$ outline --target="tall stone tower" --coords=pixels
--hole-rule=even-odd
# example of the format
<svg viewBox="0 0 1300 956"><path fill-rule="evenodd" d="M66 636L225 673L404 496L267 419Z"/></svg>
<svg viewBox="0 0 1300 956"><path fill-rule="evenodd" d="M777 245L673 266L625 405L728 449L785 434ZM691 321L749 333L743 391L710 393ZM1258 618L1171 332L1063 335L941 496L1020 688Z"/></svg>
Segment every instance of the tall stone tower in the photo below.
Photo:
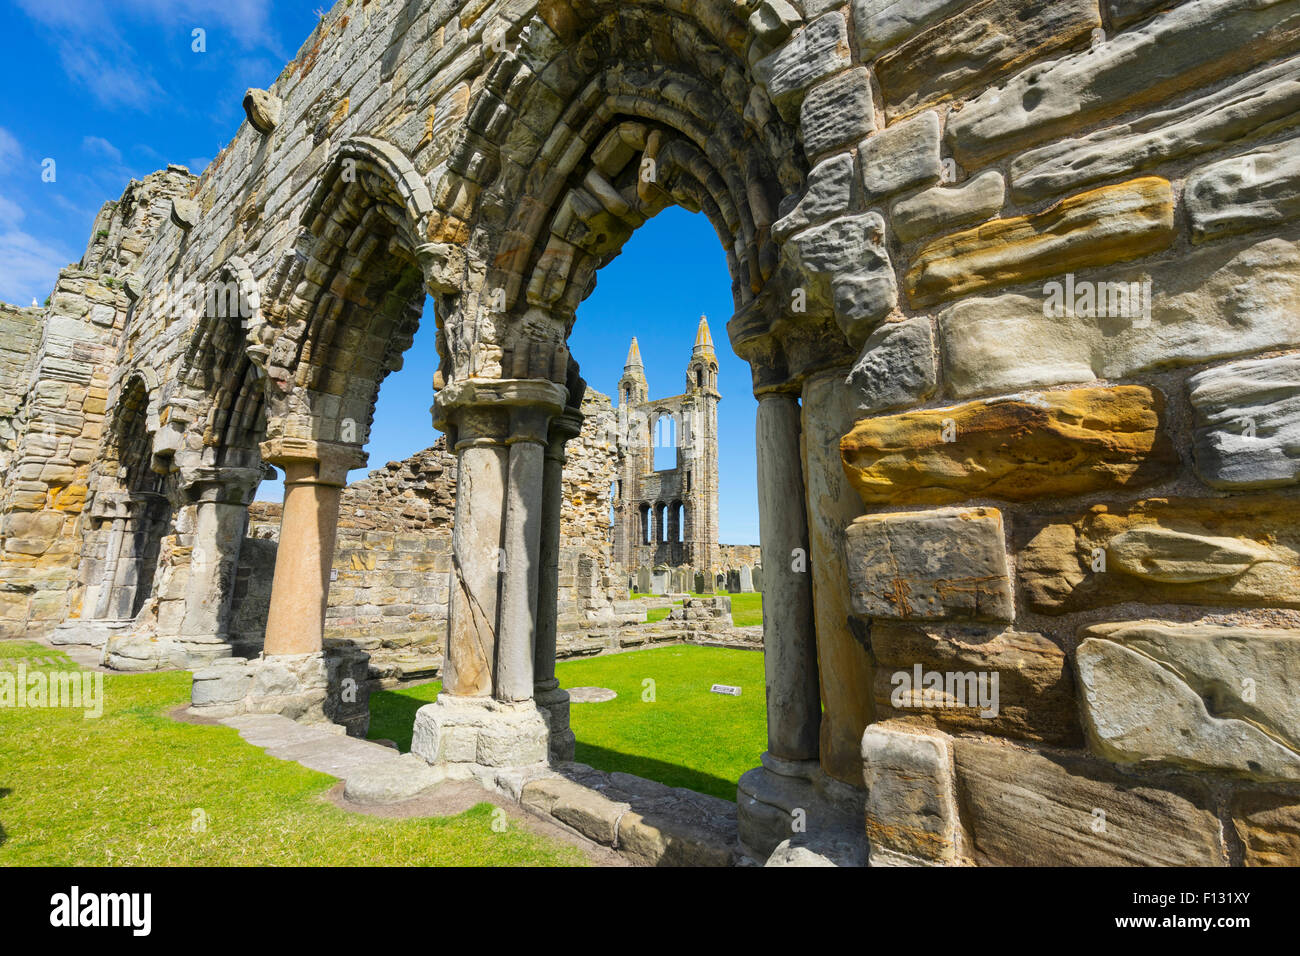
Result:
<svg viewBox="0 0 1300 956"><path fill-rule="evenodd" d="M618 390L618 421L620 433L619 477L614 492L614 561L629 573L666 567L704 572L708 581L718 558L718 464L717 445L718 363L706 317L702 317L686 372L685 392L668 398L651 399L638 343L633 339ZM655 451L666 447L674 449L674 468L655 469Z"/></svg>

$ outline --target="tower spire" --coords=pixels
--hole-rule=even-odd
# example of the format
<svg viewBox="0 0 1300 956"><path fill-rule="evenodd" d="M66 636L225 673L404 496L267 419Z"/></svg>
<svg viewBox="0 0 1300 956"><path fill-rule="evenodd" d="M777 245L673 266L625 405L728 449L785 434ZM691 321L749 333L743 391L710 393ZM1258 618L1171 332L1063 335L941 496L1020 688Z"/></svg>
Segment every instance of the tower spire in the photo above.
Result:
<svg viewBox="0 0 1300 956"><path fill-rule="evenodd" d="M637 339L633 337L625 365L625 369L638 368L643 368L643 364Z"/></svg>
<svg viewBox="0 0 1300 956"><path fill-rule="evenodd" d="M706 351L712 353L714 350L713 342L707 320L707 316L702 315L700 321L693 351L697 354Z"/></svg>

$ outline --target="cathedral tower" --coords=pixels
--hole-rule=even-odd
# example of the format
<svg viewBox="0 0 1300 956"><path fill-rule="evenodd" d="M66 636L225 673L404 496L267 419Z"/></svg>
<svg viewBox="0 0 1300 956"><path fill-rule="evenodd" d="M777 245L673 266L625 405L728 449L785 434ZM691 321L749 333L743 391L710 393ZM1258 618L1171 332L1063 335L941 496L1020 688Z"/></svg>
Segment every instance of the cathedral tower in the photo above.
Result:
<svg viewBox="0 0 1300 956"><path fill-rule="evenodd" d="M718 363L706 317L702 317L686 371L686 389L681 395L651 400L638 343L633 339L618 390L621 462L615 496L614 561L629 573L665 567L703 572L706 580L712 582L711 571L718 558L718 467L717 444ZM655 450L662 446L673 448L673 466L656 471Z"/></svg>

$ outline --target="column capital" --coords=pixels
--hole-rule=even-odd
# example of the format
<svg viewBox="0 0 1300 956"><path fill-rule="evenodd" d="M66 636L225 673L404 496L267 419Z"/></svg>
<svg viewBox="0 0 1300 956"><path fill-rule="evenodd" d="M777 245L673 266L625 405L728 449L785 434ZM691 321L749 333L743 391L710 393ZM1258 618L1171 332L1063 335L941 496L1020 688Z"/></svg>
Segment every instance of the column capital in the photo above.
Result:
<svg viewBox="0 0 1300 956"><path fill-rule="evenodd" d="M238 504L247 504L263 477L263 468L198 465L182 467L179 471L179 486L196 500Z"/></svg>
<svg viewBox="0 0 1300 956"><path fill-rule="evenodd" d="M364 467L369 457L360 446L327 441L283 437L269 440L260 444L262 459L287 471L297 466L311 465L315 467L315 477L310 479L296 479L324 485L345 486L347 474L352 470Z"/></svg>
<svg viewBox="0 0 1300 956"><path fill-rule="evenodd" d="M515 441L533 441L539 444L546 444L550 420L564 411L569 392L565 387L545 379L467 379L449 384L437 394L434 409L434 425L442 431L456 430L456 449L475 444L503 444Z"/></svg>

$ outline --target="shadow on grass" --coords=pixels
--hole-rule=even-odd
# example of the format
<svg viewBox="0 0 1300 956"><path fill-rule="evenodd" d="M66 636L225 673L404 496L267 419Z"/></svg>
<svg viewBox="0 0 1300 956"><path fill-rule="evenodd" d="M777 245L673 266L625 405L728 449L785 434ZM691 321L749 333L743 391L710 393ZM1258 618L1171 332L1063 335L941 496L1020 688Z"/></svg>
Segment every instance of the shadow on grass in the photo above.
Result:
<svg viewBox="0 0 1300 956"><path fill-rule="evenodd" d="M672 787L681 787L730 801L736 800L737 784L733 781L693 769L642 756L623 753L605 748L584 743L579 739L576 746L575 760L606 772L622 772L656 781Z"/></svg>
<svg viewBox="0 0 1300 956"><path fill-rule="evenodd" d="M379 692L371 695L370 702L371 720L368 735L369 739L388 739L395 742L401 752L406 753L410 750L416 713L430 702L401 694L386 692Z"/></svg>
<svg viewBox="0 0 1300 956"><path fill-rule="evenodd" d="M7 840L7 834L2 822L0 822L0 846L3 846ZM3 799L11 794L11 789L0 787L0 799Z"/></svg>

